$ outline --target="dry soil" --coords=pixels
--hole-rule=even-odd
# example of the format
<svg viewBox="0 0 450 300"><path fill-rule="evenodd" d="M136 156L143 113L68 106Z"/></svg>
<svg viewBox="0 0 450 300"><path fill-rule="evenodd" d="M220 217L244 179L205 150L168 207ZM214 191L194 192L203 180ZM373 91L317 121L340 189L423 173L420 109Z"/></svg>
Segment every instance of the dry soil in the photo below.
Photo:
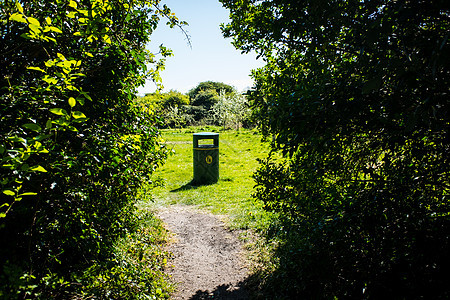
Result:
<svg viewBox="0 0 450 300"><path fill-rule="evenodd" d="M225 229L223 222L217 216L201 211L190 206L173 205L160 210L159 215L169 230L175 235L169 249L173 254L172 268L168 271L177 286L177 291L171 299L248 299L248 294L243 284L247 276L248 271L245 265L243 250L242 246L235 233Z"/></svg>

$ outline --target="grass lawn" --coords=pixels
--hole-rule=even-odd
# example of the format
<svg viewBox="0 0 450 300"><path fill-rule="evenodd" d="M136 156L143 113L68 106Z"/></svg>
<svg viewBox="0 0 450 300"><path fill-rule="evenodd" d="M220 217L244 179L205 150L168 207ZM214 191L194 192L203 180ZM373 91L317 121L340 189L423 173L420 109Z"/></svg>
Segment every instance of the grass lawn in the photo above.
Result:
<svg viewBox="0 0 450 300"><path fill-rule="evenodd" d="M152 199L144 197L145 201L140 204L144 207L150 209L163 205L178 204L194 205L200 208L208 210L215 214L226 216L227 225L233 229L245 229L264 230L270 223L271 215L262 209L262 204L251 198L254 182L252 176L258 165L257 159L267 156L269 149L268 143L261 142L261 137L255 130L223 131L218 127L191 127L193 128L163 130L163 137L167 145L173 152L163 167L155 172L154 181L158 186L151 191ZM219 180L216 184L200 186L193 186L189 184L193 178L193 132L211 131L219 132Z"/></svg>

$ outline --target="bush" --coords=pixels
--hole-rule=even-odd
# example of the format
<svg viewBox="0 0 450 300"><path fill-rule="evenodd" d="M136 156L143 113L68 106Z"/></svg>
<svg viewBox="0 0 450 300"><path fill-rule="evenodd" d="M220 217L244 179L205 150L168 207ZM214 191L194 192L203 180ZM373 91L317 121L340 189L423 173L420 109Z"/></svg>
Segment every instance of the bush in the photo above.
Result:
<svg viewBox="0 0 450 300"><path fill-rule="evenodd" d="M208 81L206 82L202 82L188 92L188 96L190 97L190 101L193 106L201 106L205 108L203 109L210 110L219 100L219 96L222 91L226 94L234 92L235 90L233 87L223 83L217 82Z"/></svg>
<svg viewBox="0 0 450 300"><path fill-rule="evenodd" d="M189 102L189 97L179 92L172 90L164 94L162 105L163 108L176 107L180 107L185 105L189 105L190 101Z"/></svg>
<svg viewBox="0 0 450 300"><path fill-rule="evenodd" d="M170 9L159 6L159 1L55 1L15 1L7 0L0 3L0 31L2 36L1 51L6 55L0 62L1 77L0 82L1 137L0 144L1 165L0 240L4 242L0 250L0 297L5 298L69 298L79 292L86 268L111 259L116 240L134 229L137 223L134 214L135 195L141 183L149 180L150 175L165 159L167 151L160 143L159 131L155 128L161 121L154 115L137 109L132 102L138 86L144 82L147 63L156 67L151 73L157 78L160 66L155 57L145 51L145 46L161 15L170 15ZM172 25L181 24L174 16L169 21ZM171 53L164 48L160 48L164 57Z"/></svg>
<svg viewBox="0 0 450 300"><path fill-rule="evenodd" d="M248 96L263 134L273 138L272 150L282 152L286 161L264 160L256 174L256 198L264 201L266 209L281 213L285 225L281 227L278 270L271 275L277 289L285 298L326 299L411 299L448 299L450 290L443 278L450 265L448 254L450 250L449 127L450 50L448 36L450 25L448 4L443 1L244 1L220 0L231 12L231 23L222 27L226 36L235 36L234 44L244 51L256 50L267 62L266 66L253 72L256 87Z"/></svg>
<svg viewBox="0 0 450 300"><path fill-rule="evenodd" d="M189 97L177 91L172 90L165 93L158 92L146 94L144 97L138 97L135 99L135 103L144 108L144 107L152 111L163 111L168 109L172 107L179 107L185 105L189 105Z"/></svg>
<svg viewBox="0 0 450 300"><path fill-rule="evenodd" d="M248 127L249 123L249 119L251 112L245 95L238 94L237 92L234 92L226 94L222 92L217 103L212 107L213 117L217 125L222 125L224 129L233 127L237 130L245 123Z"/></svg>

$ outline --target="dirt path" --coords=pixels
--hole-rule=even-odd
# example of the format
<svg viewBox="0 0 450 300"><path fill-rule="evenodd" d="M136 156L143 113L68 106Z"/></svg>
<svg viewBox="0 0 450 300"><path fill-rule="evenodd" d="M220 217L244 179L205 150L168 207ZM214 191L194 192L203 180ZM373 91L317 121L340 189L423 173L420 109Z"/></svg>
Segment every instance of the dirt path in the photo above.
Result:
<svg viewBox="0 0 450 300"><path fill-rule="evenodd" d="M243 282L247 276L247 270L244 266L244 262L241 244L235 235L224 228L223 224L218 217L195 209L191 207L175 205L162 209L159 213L160 218L167 224L167 228L175 234L170 250L174 253L173 268L169 271L174 281L177 285L177 292L171 299L248 299L247 292L243 286Z"/></svg>

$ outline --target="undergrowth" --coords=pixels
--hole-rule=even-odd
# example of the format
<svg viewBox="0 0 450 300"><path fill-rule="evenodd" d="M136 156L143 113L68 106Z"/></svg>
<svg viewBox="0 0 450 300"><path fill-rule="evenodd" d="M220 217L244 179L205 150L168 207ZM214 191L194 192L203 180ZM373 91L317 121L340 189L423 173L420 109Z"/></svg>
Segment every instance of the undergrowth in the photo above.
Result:
<svg viewBox="0 0 450 300"><path fill-rule="evenodd" d="M92 299L92 297L97 297L109 299L169 299L169 294L173 291L173 287L168 280L168 276L163 272L170 254L164 249L168 240L168 231L162 226L162 222L151 213L144 210L139 211L138 227L118 241L115 246L113 259L103 264L95 264L85 272L84 276L83 289L82 294L76 296L77 299Z"/></svg>

